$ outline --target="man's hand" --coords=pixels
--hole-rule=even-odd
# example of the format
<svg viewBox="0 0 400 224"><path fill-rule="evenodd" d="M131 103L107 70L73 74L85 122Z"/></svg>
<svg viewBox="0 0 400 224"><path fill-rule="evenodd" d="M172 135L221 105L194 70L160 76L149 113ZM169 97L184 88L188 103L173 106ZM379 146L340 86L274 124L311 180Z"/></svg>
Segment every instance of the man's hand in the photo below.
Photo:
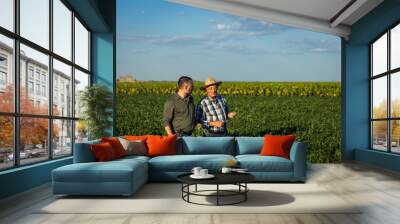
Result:
<svg viewBox="0 0 400 224"><path fill-rule="evenodd" d="M216 127L220 127L224 126L224 122L220 121L213 121L208 123L210 124L208 125Z"/></svg>
<svg viewBox="0 0 400 224"><path fill-rule="evenodd" d="M170 126L165 126L165 131L166 131L168 136L174 135L174 134Z"/></svg>
<svg viewBox="0 0 400 224"><path fill-rule="evenodd" d="M228 118L234 118L235 117L237 113L235 112L229 112L228 114Z"/></svg>

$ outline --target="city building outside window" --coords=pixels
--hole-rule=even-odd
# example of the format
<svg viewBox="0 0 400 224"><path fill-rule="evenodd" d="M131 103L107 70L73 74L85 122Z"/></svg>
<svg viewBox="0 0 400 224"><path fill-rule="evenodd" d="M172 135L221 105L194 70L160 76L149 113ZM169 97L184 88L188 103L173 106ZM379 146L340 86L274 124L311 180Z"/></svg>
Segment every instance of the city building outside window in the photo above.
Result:
<svg viewBox="0 0 400 224"><path fill-rule="evenodd" d="M32 81L30 81L28 82L29 94L33 94L34 92L34 85Z"/></svg>
<svg viewBox="0 0 400 224"><path fill-rule="evenodd" d="M0 84L5 85L7 84L7 74L3 71L0 70Z"/></svg>

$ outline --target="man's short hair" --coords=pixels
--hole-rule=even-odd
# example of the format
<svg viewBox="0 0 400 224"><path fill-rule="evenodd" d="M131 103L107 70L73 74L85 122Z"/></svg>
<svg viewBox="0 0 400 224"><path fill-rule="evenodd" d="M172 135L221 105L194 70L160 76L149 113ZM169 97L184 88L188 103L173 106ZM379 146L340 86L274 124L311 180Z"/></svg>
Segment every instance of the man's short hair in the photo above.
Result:
<svg viewBox="0 0 400 224"><path fill-rule="evenodd" d="M193 82L192 78L191 78L187 76L181 76L178 81L178 87L179 89L183 87L184 83L189 83L193 84Z"/></svg>

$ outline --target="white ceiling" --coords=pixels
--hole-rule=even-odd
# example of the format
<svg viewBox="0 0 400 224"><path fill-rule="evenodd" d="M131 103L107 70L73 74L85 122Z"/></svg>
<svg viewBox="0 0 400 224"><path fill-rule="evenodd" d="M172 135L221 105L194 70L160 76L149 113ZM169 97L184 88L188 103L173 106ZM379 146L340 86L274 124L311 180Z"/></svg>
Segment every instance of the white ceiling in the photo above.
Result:
<svg viewBox="0 0 400 224"><path fill-rule="evenodd" d="M350 27L363 16L384 1L382 0L170 0L168 1L221 12L260 20L275 23L302 28L348 38L351 31Z"/></svg>
<svg viewBox="0 0 400 224"><path fill-rule="evenodd" d="M230 0L230 2L243 3L257 7L268 8L299 15L307 16L319 19L329 20L347 4L351 0L252 0L248 1L242 0Z"/></svg>

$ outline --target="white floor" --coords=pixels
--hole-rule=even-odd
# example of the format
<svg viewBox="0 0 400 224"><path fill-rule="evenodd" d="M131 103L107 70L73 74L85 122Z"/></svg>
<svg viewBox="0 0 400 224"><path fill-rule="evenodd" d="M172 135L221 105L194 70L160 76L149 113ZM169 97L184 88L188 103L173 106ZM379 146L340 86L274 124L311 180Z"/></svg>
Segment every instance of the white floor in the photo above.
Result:
<svg viewBox="0 0 400 224"><path fill-rule="evenodd" d="M323 187L348 202L364 205L360 213L325 213L289 214L186 214L116 214L40 214L35 212L44 204L51 203L55 199L51 192L50 186L46 185L0 202L0 223L27 223L31 224L68 223L96 223L119 224L138 223L142 224L153 223L171 224L186 223L212 224L225 223L233 224L240 223L250 224L255 223L366 223L377 223L381 224L400 223L400 174L390 172L356 163L348 163L344 164L311 164L307 184L316 184Z"/></svg>

